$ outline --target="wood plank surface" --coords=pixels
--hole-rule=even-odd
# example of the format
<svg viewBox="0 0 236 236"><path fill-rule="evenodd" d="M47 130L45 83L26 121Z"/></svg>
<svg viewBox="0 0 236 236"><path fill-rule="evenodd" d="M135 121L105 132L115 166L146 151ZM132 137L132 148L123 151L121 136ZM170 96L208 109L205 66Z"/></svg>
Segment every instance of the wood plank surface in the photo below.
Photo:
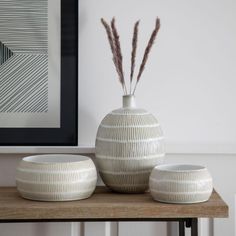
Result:
<svg viewBox="0 0 236 236"><path fill-rule="evenodd" d="M51 220L82 220L92 220L115 219L124 220L133 219L140 220L162 218L194 218L198 217L219 218L228 216L228 207L216 191L213 192L211 197L208 202L193 204L168 204L156 202L151 198L150 193L138 194L125 194L113 193L105 187L98 187L93 195L88 199L78 201L64 202L43 202L27 200L20 197L15 187L0 187L0 221L14 220L18 221L31 220L40 220L44 221Z"/></svg>

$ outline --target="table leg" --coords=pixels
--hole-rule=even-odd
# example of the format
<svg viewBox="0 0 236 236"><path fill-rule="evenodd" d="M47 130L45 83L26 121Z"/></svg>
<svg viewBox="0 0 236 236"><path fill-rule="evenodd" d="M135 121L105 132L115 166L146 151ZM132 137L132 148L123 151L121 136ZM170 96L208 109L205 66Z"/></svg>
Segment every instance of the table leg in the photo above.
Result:
<svg viewBox="0 0 236 236"><path fill-rule="evenodd" d="M198 219L197 218L193 218L191 224L191 236L198 236Z"/></svg>
<svg viewBox="0 0 236 236"><path fill-rule="evenodd" d="M185 236L185 221L184 220L180 220L179 223L179 236Z"/></svg>
<svg viewBox="0 0 236 236"><path fill-rule="evenodd" d="M198 236L198 219L196 218L189 218L191 219L187 219L186 222L186 227L191 229L191 236Z"/></svg>

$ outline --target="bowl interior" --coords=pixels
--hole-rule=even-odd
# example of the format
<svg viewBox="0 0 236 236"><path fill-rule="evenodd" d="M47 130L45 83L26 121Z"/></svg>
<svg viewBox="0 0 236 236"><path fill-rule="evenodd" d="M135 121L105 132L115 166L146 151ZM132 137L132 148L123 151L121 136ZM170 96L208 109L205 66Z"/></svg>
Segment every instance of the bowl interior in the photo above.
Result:
<svg viewBox="0 0 236 236"><path fill-rule="evenodd" d="M23 158L23 161L34 163L39 163L43 164L52 163L73 163L78 162L85 161L89 160L89 157L78 155L59 154L58 154L53 154L49 155L40 155L30 156Z"/></svg>
<svg viewBox="0 0 236 236"><path fill-rule="evenodd" d="M155 169L161 170L162 171L179 172L186 172L201 171L206 169L206 167L198 165L194 165L178 164L171 164L167 165L160 165L155 167Z"/></svg>

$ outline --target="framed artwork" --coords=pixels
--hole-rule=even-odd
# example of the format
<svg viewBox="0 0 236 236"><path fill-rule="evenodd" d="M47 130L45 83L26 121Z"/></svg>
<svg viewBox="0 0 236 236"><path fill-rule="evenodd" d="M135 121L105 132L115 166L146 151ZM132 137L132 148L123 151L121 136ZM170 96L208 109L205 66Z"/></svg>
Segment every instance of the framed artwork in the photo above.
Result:
<svg viewBox="0 0 236 236"><path fill-rule="evenodd" d="M0 146L70 146L77 145L77 131L78 117L77 118L78 87L78 0L0 0Z"/></svg>

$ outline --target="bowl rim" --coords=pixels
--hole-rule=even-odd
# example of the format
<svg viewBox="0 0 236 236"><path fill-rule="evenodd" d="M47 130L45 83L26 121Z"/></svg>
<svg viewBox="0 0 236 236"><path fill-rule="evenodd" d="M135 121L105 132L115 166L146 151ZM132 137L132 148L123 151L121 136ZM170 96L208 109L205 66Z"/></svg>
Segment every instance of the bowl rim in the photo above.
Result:
<svg viewBox="0 0 236 236"><path fill-rule="evenodd" d="M73 164L80 163L86 161L88 161L92 158L86 157L88 156L69 154L41 154L37 155L32 155L22 158L22 161L33 164L47 164L45 165L51 164L49 165L58 164L62 165L65 164Z"/></svg>
<svg viewBox="0 0 236 236"><path fill-rule="evenodd" d="M155 170L166 172L178 173L182 173L197 172L204 171L208 169L206 167L201 165L185 164L162 164L154 167Z"/></svg>

